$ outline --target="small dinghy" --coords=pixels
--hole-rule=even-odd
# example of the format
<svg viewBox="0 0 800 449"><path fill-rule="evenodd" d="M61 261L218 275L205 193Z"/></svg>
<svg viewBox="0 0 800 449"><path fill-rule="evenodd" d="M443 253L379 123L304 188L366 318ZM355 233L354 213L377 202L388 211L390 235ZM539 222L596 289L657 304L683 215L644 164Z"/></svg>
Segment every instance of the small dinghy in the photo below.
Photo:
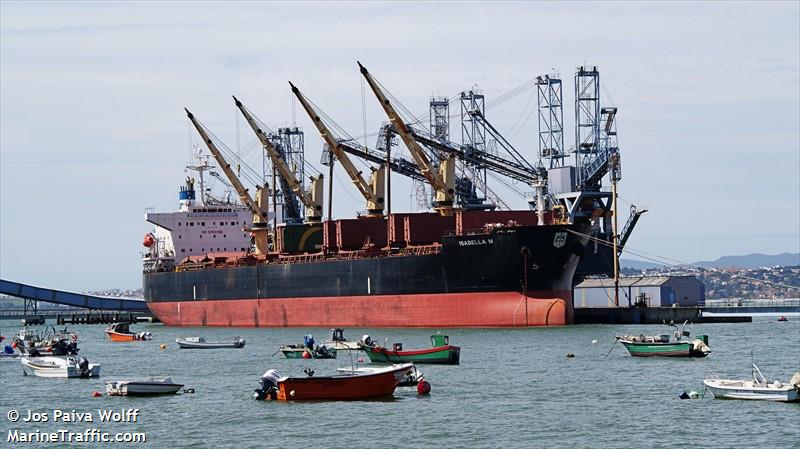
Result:
<svg viewBox="0 0 800 449"><path fill-rule="evenodd" d="M260 388L256 390L255 398L261 400L274 399L287 401L306 400L361 400L388 397L392 395L399 384L414 368L414 364L402 364L379 369L368 373L352 373L329 376L314 376L314 371L309 369L304 370L308 377L281 377L276 370L269 370L262 376Z"/></svg>
<svg viewBox="0 0 800 449"><path fill-rule="evenodd" d="M46 357L23 357L20 359L23 366L23 370L26 375L33 375L38 377L61 378L81 378L98 377L100 373L101 364L90 364L86 358L82 357L69 357L65 358L48 356Z"/></svg>
<svg viewBox="0 0 800 449"><path fill-rule="evenodd" d="M203 337L190 337L181 339L181 338L176 339L176 342L181 349L211 349L234 348L243 348L245 345L245 339L236 336L232 342L224 342L208 341Z"/></svg>
<svg viewBox="0 0 800 449"><path fill-rule="evenodd" d="M112 341L118 342L145 341L152 340L152 334L149 332L145 332L135 333L130 331L130 323L126 322L112 323L105 331Z"/></svg>
<svg viewBox="0 0 800 449"><path fill-rule="evenodd" d="M174 383L170 377L154 378L146 380L140 380L136 381L130 380L123 380L107 381L106 386L107 394L111 396L146 396L175 394L183 388L183 384Z"/></svg>
<svg viewBox="0 0 800 449"><path fill-rule="evenodd" d="M794 374L788 384L777 381L769 382L761 372L755 363L752 363L752 380L738 380L714 378L703 380L703 384L712 392L715 398L728 399L761 400L784 402L800 402L800 372Z"/></svg>

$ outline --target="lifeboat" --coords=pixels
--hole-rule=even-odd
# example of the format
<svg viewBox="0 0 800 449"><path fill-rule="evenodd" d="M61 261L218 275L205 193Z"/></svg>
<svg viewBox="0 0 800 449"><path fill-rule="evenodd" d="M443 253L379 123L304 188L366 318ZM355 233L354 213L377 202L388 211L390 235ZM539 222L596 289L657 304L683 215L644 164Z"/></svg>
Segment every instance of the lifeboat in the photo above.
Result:
<svg viewBox="0 0 800 449"><path fill-rule="evenodd" d="M152 247L155 243L156 241L154 235L151 233L146 233L143 239L143 246L148 248Z"/></svg>

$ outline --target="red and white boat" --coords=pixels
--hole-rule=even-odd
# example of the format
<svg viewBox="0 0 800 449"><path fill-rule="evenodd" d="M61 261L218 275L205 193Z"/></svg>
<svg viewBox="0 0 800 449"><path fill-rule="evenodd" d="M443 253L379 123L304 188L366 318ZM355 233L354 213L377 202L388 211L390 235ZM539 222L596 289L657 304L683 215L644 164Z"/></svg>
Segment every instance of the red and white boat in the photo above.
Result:
<svg viewBox="0 0 800 449"><path fill-rule="evenodd" d="M124 322L111 324L105 331L112 341L119 342L142 341L151 340L153 335L149 332L145 332L135 333L130 331L129 327L130 323Z"/></svg>

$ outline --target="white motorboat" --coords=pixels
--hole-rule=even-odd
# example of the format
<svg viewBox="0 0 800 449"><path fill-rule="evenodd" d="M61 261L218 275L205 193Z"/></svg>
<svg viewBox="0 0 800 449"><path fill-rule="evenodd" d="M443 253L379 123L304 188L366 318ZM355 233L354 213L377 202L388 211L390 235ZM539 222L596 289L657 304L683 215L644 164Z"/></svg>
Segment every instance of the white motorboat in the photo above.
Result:
<svg viewBox="0 0 800 449"><path fill-rule="evenodd" d="M129 380L119 380L113 381L111 380L106 382L106 389L109 396L144 396L159 395L174 394L180 391L185 385L174 383L170 377L164 378L152 378L145 380L139 380L135 381Z"/></svg>
<svg viewBox="0 0 800 449"><path fill-rule="evenodd" d="M380 372L386 369L386 366L376 367L368 367L361 366L357 367L345 367L337 368L337 372L345 375L350 374L368 374ZM411 371L407 372L404 377L397 386L403 387L408 386L416 386L424 377L423 373L414 366L413 365ZM407 365L405 364L394 364L390 367L396 368Z"/></svg>
<svg viewBox="0 0 800 449"><path fill-rule="evenodd" d="M222 342L208 341L203 337L197 337L179 338L175 340L181 349L210 349L233 348L243 348L245 345L245 339L236 336L232 342Z"/></svg>
<svg viewBox="0 0 800 449"><path fill-rule="evenodd" d="M23 366L23 370L26 375L33 375L39 377L62 378L79 378L98 377L100 373L101 364L90 364L86 358L82 357L69 357L65 358L48 356L49 357L23 357L20 359Z"/></svg>
<svg viewBox="0 0 800 449"><path fill-rule="evenodd" d="M704 385L712 392L715 398L730 399L762 400L784 402L800 402L800 372L796 373L787 384L777 381L769 382L763 375L758 367L753 363L752 380L739 380L712 378L703 380Z"/></svg>
<svg viewBox="0 0 800 449"><path fill-rule="evenodd" d="M357 351L361 349L358 342L346 340L343 335L343 329L339 328L331 329L331 338L321 344L327 349L330 350L332 349L342 351L349 351L347 350Z"/></svg>

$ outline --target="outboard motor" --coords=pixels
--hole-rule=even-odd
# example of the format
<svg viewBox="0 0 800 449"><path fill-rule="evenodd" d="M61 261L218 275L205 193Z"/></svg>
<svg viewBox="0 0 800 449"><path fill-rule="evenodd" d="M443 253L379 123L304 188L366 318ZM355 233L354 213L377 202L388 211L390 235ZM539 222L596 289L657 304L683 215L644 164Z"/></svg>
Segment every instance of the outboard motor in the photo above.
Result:
<svg viewBox="0 0 800 449"><path fill-rule="evenodd" d="M373 346L373 341L369 335L365 334L366 335L363 335L360 341L363 344L366 346Z"/></svg>
<svg viewBox="0 0 800 449"><path fill-rule="evenodd" d="M81 377L89 377L90 373L89 362L86 358L82 357L77 359L76 364L77 369Z"/></svg>
<svg viewBox="0 0 800 449"><path fill-rule="evenodd" d="M277 370L271 368L262 375L259 388L255 390L254 398L258 400L276 399L278 389L277 382L280 377Z"/></svg>

